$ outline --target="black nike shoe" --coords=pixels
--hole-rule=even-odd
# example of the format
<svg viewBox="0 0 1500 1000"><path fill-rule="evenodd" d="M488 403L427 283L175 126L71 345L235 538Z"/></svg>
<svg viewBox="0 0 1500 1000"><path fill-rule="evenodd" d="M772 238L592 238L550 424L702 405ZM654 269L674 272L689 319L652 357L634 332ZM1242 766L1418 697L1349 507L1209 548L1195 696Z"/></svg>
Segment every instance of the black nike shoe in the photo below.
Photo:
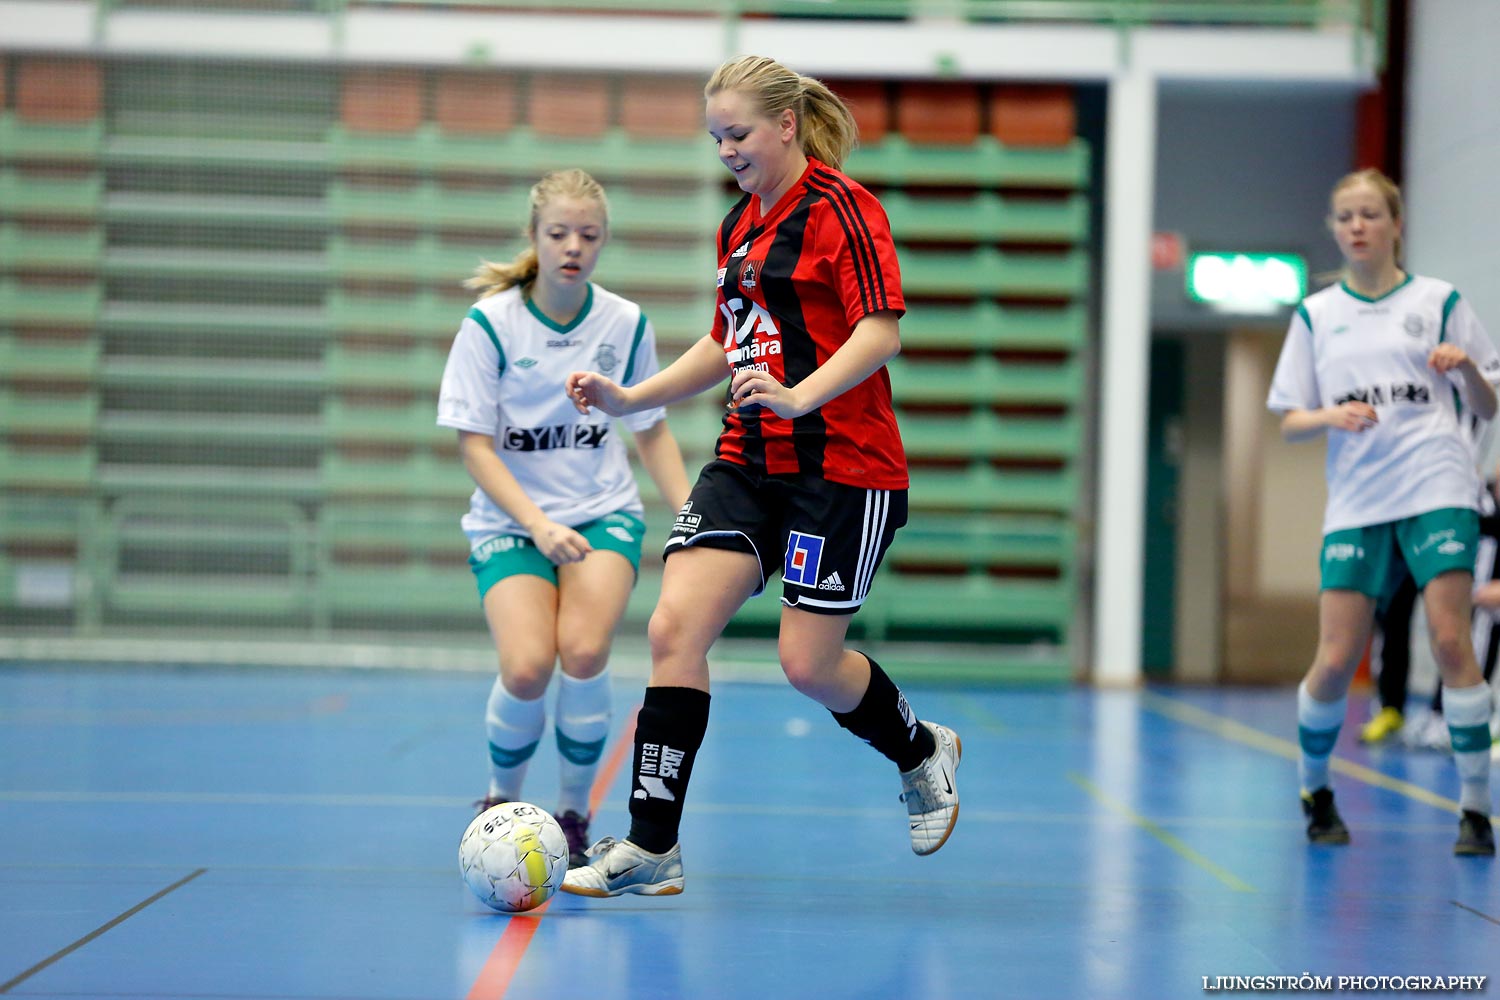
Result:
<svg viewBox="0 0 1500 1000"><path fill-rule="evenodd" d="M1350 843L1350 834L1334 803L1334 796L1331 789L1324 787L1310 793L1303 791L1302 796L1302 809L1308 820L1306 829L1309 842L1314 844L1333 845L1346 845Z"/></svg>
<svg viewBox="0 0 1500 1000"><path fill-rule="evenodd" d="M1454 855L1467 856L1494 856L1496 852L1494 836L1490 819L1482 813L1471 810L1463 810L1460 820L1458 838L1454 846Z"/></svg>

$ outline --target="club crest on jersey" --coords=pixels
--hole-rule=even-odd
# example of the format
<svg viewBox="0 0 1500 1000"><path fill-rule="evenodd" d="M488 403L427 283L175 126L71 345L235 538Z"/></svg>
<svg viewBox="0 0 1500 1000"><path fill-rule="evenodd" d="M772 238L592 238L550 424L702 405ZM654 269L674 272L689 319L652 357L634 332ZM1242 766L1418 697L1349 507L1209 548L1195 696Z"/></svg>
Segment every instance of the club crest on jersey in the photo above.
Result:
<svg viewBox="0 0 1500 1000"><path fill-rule="evenodd" d="M613 346L609 344L602 344L597 351L593 362L599 372L606 375L610 374L618 365L618 356Z"/></svg>
<svg viewBox="0 0 1500 1000"><path fill-rule="evenodd" d="M740 273L739 283L741 287L747 290L752 289L756 286L760 267L763 266L764 261L747 260Z"/></svg>
<svg viewBox="0 0 1500 1000"><path fill-rule="evenodd" d="M826 537L790 531L788 540L784 563L783 578L785 582L817 590L819 583L819 567L822 550Z"/></svg>
<svg viewBox="0 0 1500 1000"><path fill-rule="evenodd" d="M1425 330L1425 321L1421 315L1414 313L1408 313L1403 320L1403 329L1410 336L1417 338L1422 338Z"/></svg>
<svg viewBox="0 0 1500 1000"><path fill-rule="evenodd" d="M750 241L747 241L740 245L731 255L732 258L738 258L746 256L748 253L751 245Z"/></svg>

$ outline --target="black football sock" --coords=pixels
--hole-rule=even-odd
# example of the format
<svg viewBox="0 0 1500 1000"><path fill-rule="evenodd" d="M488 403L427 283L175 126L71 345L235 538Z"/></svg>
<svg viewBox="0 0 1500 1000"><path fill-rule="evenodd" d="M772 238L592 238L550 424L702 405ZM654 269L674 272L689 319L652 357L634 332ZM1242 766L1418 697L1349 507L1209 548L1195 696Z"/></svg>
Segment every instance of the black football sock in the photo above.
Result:
<svg viewBox="0 0 1500 1000"><path fill-rule="evenodd" d="M848 713L831 712L838 724L869 744L897 765L902 772L912 770L933 754L936 743L930 731L919 723L901 691L875 661L861 652L869 662L871 673L869 685L859 704Z"/></svg>
<svg viewBox="0 0 1500 1000"><path fill-rule="evenodd" d="M631 825L628 840L651 853L663 853L677 843L685 796L694 760L705 734L709 716L710 694L686 687L649 687L638 715L635 735L632 791L629 806Z"/></svg>

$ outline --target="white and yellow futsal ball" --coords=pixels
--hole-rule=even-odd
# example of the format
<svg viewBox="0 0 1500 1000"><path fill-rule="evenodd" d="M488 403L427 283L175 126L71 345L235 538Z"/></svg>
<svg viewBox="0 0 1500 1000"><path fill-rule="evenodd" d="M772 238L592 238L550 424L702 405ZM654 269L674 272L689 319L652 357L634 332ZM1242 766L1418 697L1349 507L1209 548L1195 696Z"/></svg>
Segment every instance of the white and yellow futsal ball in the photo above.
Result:
<svg viewBox="0 0 1500 1000"><path fill-rule="evenodd" d="M564 832L552 815L537 806L522 802L510 802L492 807L479 815L470 823L461 840L459 850L461 873L466 884L482 902L494 909L505 912L521 912L535 908L549 899L559 888L567 871L569 854Z"/></svg>

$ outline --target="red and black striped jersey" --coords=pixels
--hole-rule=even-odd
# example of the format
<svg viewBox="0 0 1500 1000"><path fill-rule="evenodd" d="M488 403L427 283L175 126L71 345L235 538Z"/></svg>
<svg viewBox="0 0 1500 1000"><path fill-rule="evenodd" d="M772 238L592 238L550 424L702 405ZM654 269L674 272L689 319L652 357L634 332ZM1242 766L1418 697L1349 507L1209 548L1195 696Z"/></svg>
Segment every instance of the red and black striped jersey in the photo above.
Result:
<svg viewBox="0 0 1500 1000"><path fill-rule="evenodd" d="M759 367L790 388L798 385L848 340L855 325L868 314L882 311L905 312L898 265L886 214L874 195L844 174L810 158L808 169L765 217L758 196L746 195L728 214L718 230L718 301L724 349L731 368ZM889 373L883 368L805 416L787 420L760 406L731 409L725 415L715 454L726 461L764 469L768 474L809 473L846 485L876 489L906 489L909 484L906 461L892 403Z"/></svg>

